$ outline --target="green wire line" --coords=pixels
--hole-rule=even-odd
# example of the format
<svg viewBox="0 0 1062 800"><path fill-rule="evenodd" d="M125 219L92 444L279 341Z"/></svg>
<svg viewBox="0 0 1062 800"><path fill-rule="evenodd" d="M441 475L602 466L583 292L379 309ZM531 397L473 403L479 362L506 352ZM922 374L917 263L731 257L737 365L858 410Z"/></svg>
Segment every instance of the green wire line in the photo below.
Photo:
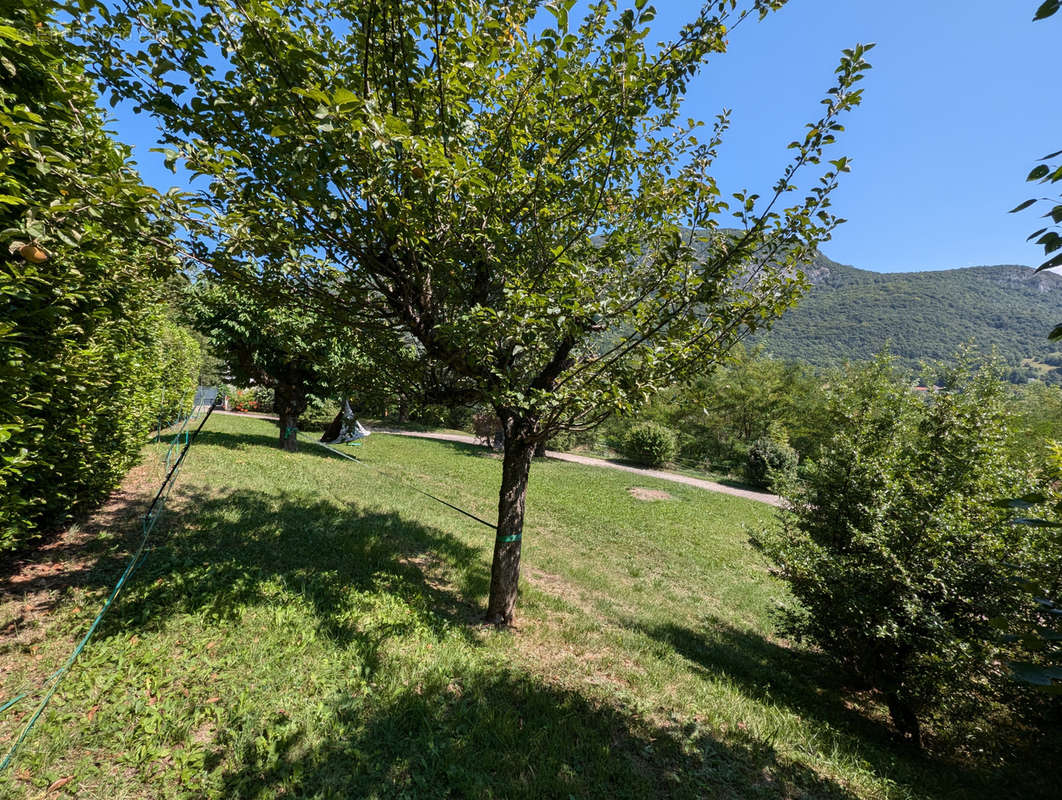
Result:
<svg viewBox="0 0 1062 800"><path fill-rule="evenodd" d="M194 438L200 431L212 412L212 406L195 432L189 437L188 422L195 417L188 415L174 439L176 443L184 433L184 448L169 471L142 522L143 531L139 545L118 581L87 631L66 661L39 689L47 691L0 764L0 772L4 771L12 762L18 750L43 714L62 681L86 646L129 578L146 557L148 540L163 513L165 503L180 472L180 468ZM35 692L31 690L22 693L0 707L0 714ZM171 455L167 452L167 466Z"/></svg>
<svg viewBox="0 0 1062 800"><path fill-rule="evenodd" d="M423 495L464 515L489 528L497 530L497 526L451 503L414 486L410 485L399 479L377 468L372 467L359 459L344 453L320 441L301 439L305 442L312 442L341 457L359 464L394 482L399 485Z"/></svg>
<svg viewBox="0 0 1062 800"><path fill-rule="evenodd" d="M190 422L195 421L202 413L200 407L196 406L188 416L183 415L169 424L163 426L160 419L159 432L163 429L169 429L179 424L178 430L174 432L164 459L168 473L174 449L179 445L182 434L187 438L187 428ZM16 705L22 700L41 691L62 672L62 667L53 673L38 686L26 684L9 700L0 707L0 715ZM174 480L168 483L171 490L177 476L174 474ZM163 504L170 494L168 490L163 499ZM161 436L156 436L156 442L160 441ZM158 516L161 516L161 508Z"/></svg>
<svg viewBox="0 0 1062 800"><path fill-rule="evenodd" d="M23 699L39 691L60 672L57 670L52 675L45 679L44 683L39 687L28 684L24 685L13 698L0 707L0 715Z"/></svg>

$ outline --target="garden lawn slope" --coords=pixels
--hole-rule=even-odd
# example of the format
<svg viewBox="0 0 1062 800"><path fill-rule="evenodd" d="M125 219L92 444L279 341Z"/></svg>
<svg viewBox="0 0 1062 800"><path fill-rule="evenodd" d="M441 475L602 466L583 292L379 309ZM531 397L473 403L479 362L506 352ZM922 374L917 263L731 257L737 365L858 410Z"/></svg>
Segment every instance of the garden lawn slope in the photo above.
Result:
<svg viewBox="0 0 1062 800"><path fill-rule="evenodd" d="M35 797L68 777L52 794L87 798L230 797L929 798L1048 796L1033 768L991 770L907 753L894 744L876 706L844 701L828 664L771 636L770 610L782 591L746 542L748 530L769 521L772 510L758 503L608 470L546 460L533 467L517 630L501 632L475 624L485 604L493 531L407 488L413 484L490 520L497 505L498 457L469 445L376 434L357 450L362 466L308 444L296 455L276 449L276 426L261 420L214 416L191 451L154 550L109 615L0 785L3 797ZM158 470L146 465L130 476L126 492L81 531L75 530L10 576L1 612L3 695L54 670L83 631L122 568ZM1 720L7 743L29 709ZM95 540L93 524L113 532Z"/></svg>

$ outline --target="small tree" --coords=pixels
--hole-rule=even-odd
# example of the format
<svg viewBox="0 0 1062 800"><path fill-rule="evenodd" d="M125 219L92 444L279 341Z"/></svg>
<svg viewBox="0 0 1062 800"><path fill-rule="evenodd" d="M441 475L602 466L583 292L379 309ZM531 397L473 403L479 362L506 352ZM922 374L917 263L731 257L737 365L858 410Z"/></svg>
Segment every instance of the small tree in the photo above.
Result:
<svg viewBox="0 0 1062 800"><path fill-rule="evenodd" d="M331 0L276 9L269 3L219 2L170 6L135 0L80 21L113 88L158 118L170 156L209 178L210 238L244 260L276 259L292 252L324 257L287 275L290 294L318 299L339 324L367 334L402 332L446 382L449 401L488 405L506 434L487 620L505 625L514 619L526 493L535 445L558 431L591 428L617 409L630 411L671 380L717 361L743 334L767 324L794 300L804 284L796 268L839 221L829 213L829 195L848 160L832 161L801 199L783 209L801 168L820 164L845 112L859 103L865 47L846 50L822 115L793 146L793 161L766 197L744 191L734 196L739 232L721 230L718 217L729 208L710 172L728 117L723 112L709 137L697 137L700 123L681 116L686 85L710 56L724 51L733 25L783 6L784 0L706 1L672 42L646 46L655 10L644 1L596 0L578 25L568 19L575 0ZM428 374L420 365L410 381Z"/></svg>
<svg viewBox="0 0 1062 800"><path fill-rule="evenodd" d="M805 468L802 478L779 486L788 503L777 528L765 531L757 540L799 603L783 613L783 630L822 648L859 681L882 692L896 728L917 744L921 741L920 717L969 688L971 680L999 675L1000 639L989 620L1013 610L1020 589L999 568L1000 562L1020 551L1026 534L1008 521L996 498L1024 480L1007 451L1006 389L991 368L950 370L942 389L924 398L892 374L890 361L885 358L852 374L832 392L831 405L838 427L819 459Z"/></svg>

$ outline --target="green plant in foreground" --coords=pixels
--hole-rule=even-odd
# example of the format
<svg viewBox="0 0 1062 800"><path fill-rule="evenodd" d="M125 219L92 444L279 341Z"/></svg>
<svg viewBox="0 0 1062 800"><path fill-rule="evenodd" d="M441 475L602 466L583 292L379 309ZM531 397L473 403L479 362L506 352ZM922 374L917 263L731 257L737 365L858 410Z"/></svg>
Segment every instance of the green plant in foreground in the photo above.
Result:
<svg viewBox="0 0 1062 800"><path fill-rule="evenodd" d="M800 479L785 481L780 488L789 505L780 515L780 524L765 531L756 539L798 601L783 612L782 627L786 632L821 647L861 684L882 692L896 728L916 744L921 742L921 723L927 713L952 706L984 684L1002 679L1003 644L988 621L1013 612L1021 590L999 566L1034 544L1026 532L1011 524L995 499L1026 480L1007 452L1006 390L991 369L956 368L946 375L943 388L924 398L892 375L890 360L882 357L872 366L856 370L832 391L831 406L839 427L816 461L806 466Z"/></svg>

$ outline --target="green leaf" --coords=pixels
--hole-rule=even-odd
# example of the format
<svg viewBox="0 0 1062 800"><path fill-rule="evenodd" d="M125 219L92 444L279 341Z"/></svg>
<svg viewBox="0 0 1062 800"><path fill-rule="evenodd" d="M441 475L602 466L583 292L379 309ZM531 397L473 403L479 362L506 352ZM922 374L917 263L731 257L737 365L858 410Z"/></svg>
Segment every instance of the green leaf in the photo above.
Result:
<svg viewBox="0 0 1062 800"><path fill-rule="evenodd" d="M562 32L566 31L568 27L568 9L563 5L549 5L545 7L556 19L559 31Z"/></svg>
<svg viewBox="0 0 1062 800"><path fill-rule="evenodd" d="M1062 0L1046 0L1037 10L1032 21L1037 21L1048 18L1056 13L1062 6Z"/></svg>
<svg viewBox="0 0 1062 800"><path fill-rule="evenodd" d="M340 88L333 94L333 103L338 106L355 105L360 102L358 95L348 89Z"/></svg>
<svg viewBox="0 0 1062 800"><path fill-rule="evenodd" d="M1033 199L1029 199L1012 209L1007 213L1015 213L1023 210L1035 204L1036 200L1034 197Z"/></svg>
<svg viewBox="0 0 1062 800"><path fill-rule="evenodd" d="M13 27L5 25L0 25L0 37L10 40L23 45L32 45L34 41Z"/></svg>
<svg viewBox="0 0 1062 800"><path fill-rule="evenodd" d="M1036 181L1041 179L1048 175L1051 170L1047 165L1042 164L1037 166L1032 170L1031 170L1026 179L1028 181Z"/></svg>
<svg viewBox="0 0 1062 800"><path fill-rule="evenodd" d="M26 202L19 198L11 195L4 194L0 194L0 203L3 203L14 206L21 205L26 205Z"/></svg>
<svg viewBox="0 0 1062 800"><path fill-rule="evenodd" d="M1045 262L1036 269L1037 272L1062 266L1062 253L1052 258Z"/></svg>

